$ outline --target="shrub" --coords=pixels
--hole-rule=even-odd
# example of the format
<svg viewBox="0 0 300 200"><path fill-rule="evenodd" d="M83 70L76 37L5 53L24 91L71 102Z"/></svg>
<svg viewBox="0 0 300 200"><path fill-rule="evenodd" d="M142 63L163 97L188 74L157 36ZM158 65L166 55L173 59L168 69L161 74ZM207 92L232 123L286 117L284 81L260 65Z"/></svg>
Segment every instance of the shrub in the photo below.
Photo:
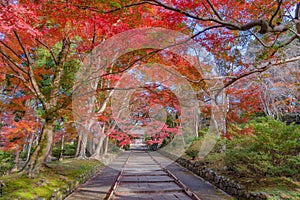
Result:
<svg viewBox="0 0 300 200"><path fill-rule="evenodd" d="M74 157L76 153L76 149L77 145L74 143L75 144L67 143L66 143L64 147L64 154L62 155Z"/></svg>
<svg viewBox="0 0 300 200"><path fill-rule="evenodd" d="M10 171L13 168L14 164L14 156L11 154L7 152L1 151L0 152L0 175L3 175Z"/></svg>
<svg viewBox="0 0 300 200"><path fill-rule="evenodd" d="M73 143L67 143L64 145L63 156L65 156L74 157L76 152L76 143L72 144ZM58 145L54 147L53 146L52 152L52 156L58 158L60 157L61 150L61 146L60 144Z"/></svg>
<svg viewBox="0 0 300 200"><path fill-rule="evenodd" d="M23 150L20 154L20 158L23 160L26 160L28 152L28 150L24 151ZM30 155L32 155L35 149L33 148L31 148Z"/></svg>
<svg viewBox="0 0 300 200"><path fill-rule="evenodd" d="M258 176L299 176L300 168L300 157L299 153L300 145L300 132L299 125L287 125L283 122L268 118L258 118L250 122L247 126L249 127L253 127L254 131L253 135L241 135L236 137L231 141L228 142L226 151L225 162L228 168L242 176L249 176L253 175Z"/></svg>
<svg viewBox="0 0 300 200"><path fill-rule="evenodd" d="M194 160L199 154L200 149L202 141L203 140L201 140L197 138L196 138L187 149L185 152L188 156L189 156Z"/></svg>

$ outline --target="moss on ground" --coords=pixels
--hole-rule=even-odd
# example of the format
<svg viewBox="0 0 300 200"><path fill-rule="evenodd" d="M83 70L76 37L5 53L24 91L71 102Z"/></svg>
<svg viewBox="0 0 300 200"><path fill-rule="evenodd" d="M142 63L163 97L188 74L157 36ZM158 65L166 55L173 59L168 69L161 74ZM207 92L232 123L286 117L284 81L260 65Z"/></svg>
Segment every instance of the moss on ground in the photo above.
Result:
<svg viewBox="0 0 300 200"><path fill-rule="evenodd" d="M5 186L3 190L3 195L0 199L31 199L42 198L47 199L51 198L52 194L59 189L64 189L68 188L71 183L75 180L83 180L86 175L91 173L92 170L98 170L103 169L104 165L98 161L94 160L78 160L71 159L67 160L59 161L48 164L49 167L42 170L39 175L35 178L29 178L24 175L20 175L14 174L6 176L0 177L0 179L4 181Z"/></svg>
<svg viewBox="0 0 300 200"><path fill-rule="evenodd" d="M271 195L270 199L275 200L280 199L299 200L300 198L300 183L289 178L283 177L279 177L277 178L268 178L259 180L259 182L258 187L252 184L252 186L251 184L252 190L258 190L256 189L262 190Z"/></svg>

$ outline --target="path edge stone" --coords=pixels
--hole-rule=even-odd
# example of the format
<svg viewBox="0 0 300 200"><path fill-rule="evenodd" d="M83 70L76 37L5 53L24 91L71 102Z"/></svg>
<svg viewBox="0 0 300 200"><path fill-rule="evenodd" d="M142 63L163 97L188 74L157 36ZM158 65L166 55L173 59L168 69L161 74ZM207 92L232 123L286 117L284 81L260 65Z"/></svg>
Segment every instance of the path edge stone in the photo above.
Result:
<svg viewBox="0 0 300 200"><path fill-rule="evenodd" d="M59 188L52 193L51 200L62 200L69 196L71 194L79 187L83 184L85 184L87 181L101 173L107 164L103 164L100 160L99 165L94 166L90 171L84 174L82 174L75 180L70 181L72 182L67 183L67 188L63 187L64 188ZM111 162L117 158L121 155L123 151L119 151L121 152L118 152L110 162Z"/></svg>
<svg viewBox="0 0 300 200"><path fill-rule="evenodd" d="M80 185L85 183L86 182L91 178L95 176L99 173L100 173L104 166L101 162L100 164L95 166L88 172L84 174L82 174L75 180L70 181L72 182L67 183L67 187L59 188L52 193L51 200L60 200L64 199L77 189Z"/></svg>

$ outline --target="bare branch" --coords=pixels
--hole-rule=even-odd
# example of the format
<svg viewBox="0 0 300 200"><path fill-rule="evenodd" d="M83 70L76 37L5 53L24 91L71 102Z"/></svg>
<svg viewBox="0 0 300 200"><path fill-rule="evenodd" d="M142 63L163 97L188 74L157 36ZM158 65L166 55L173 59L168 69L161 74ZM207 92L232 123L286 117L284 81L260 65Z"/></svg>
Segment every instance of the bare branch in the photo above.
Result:
<svg viewBox="0 0 300 200"><path fill-rule="evenodd" d="M295 11L295 20L299 20L300 16L300 3L297 3ZM296 22L296 25L297 35L300 34L300 22L298 22L300 21ZM299 40L300 42L300 37Z"/></svg>
<svg viewBox="0 0 300 200"><path fill-rule="evenodd" d="M298 38L300 37L296 35L292 37L286 42L287 43L281 44L279 47L278 45L278 49L286 46L293 42L296 38Z"/></svg>
<svg viewBox="0 0 300 200"><path fill-rule="evenodd" d="M56 57L54 53L51 48L44 43L38 39L36 39L36 41L46 48L46 50L47 48L50 53L56 65L58 64Z"/></svg>
<svg viewBox="0 0 300 200"><path fill-rule="evenodd" d="M283 0L278 0L278 4L277 8L275 12L272 16L269 22L269 26L272 27L273 27L273 24L272 23L274 19L280 10Z"/></svg>
<svg viewBox="0 0 300 200"><path fill-rule="evenodd" d="M30 57L29 57L28 53L25 48L17 32L15 30L14 32L16 37L21 47L24 52L26 58L28 62L28 67L29 69L27 73L29 77L29 79L33 87L34 93L36 96L42 103L45 107L47 109L49 109L49 105L47 99L43 94L40 89L37 81L36 81L32 65L33 62L32 62Z"/></svg>
<svg viewBox="0 0 300 200"><path fill-rule="evenodd" d="M95 45L96 39L96 23L94 23L93 30L92 44L92 48L93 50Z"/></svg>
<svg viewBox="0 0 300 200"><path fill-rule="evenodd" d="M191 39L192 39L207 31L211 29L220 28L224 26L221 25L215 25L217 26L212 26L204 29L198 32L191 37Z"/></svg>
<svg viewBox="0 0 300 200"><path fill-rule="evenodd" d="M17 70L14 69L10 64L6 62L6 65L15 73L0 72L0 73L8 75L10 75L23 81L24 82L26 82L25 78L18 73Z"/></svg>
<svg viewBox="0 0 300 200"><path fill-rule="evenodd" d="M172 11L180 13L190 18L201 21L209 21L214 22L227 28L231 30L234 30L247 31L257 26L261 28L259 32L259 33L264 34L270 32L282 32L286 31L294 25L294 23L293 22L289 22L285 23L275 26L271 27L266 20L260 19L251 21L245 24L236 23L232 23L227 21L221 20L219 18L209 17L202 17L177 8L165 4L157 0L145 0L145 2L149 2L156 3L156 5ZM299 23L299 20L296 20L296 23Z"/></svg>
<svg viewBox="0 0 300 200"><path fill-rule="evenodd" d="M26 50L17 32L15 30L14 33L18 41L18 42L20 45L23 51L28 63L28 66L31 65L32 61L31 63L31 59Z"/></svg>
<svg viewBox="0 0 300 200"><path fill-rule="evenodd" d="M95 7L83 5L77 4L75 4L73 5L80 9L85 10L89 10L95 12L106 14L108 14L116 12L126 8L135 7L133 6L138 6L146 4L157 5L149 2L143 2L142 0L142 2L130 4L122 6L118 8L106 11L101 10Z"/></svg>
<svg viewBox="0 0 300 200"><path fill-rule="evenodd" d="M125 68L117 72L109 72L102 75L100 76L103 77L114 74L118 74L123 72L129 69L134 66L137 62L141 61L146 58L148 57L148 58L159 52L163 50L164 49L159 49L155 50L135 60L131 63Z"/></svg>
<svg viewBox="0 0 300 200"><path fill-rule="evenodd" d="M24 73L27 74L27 72L21 67L23 66L21 66L17 63L9 56L3 51L2 50L0 47L0 54L1 54L10 62L16 67Z"/></svg>
<svg viewBox="0 0 300 200"><path fill-rule="evenodd" d="M261 73L268 70L269 69L273 66L276 66L286 64L292 62L298 61L300 60L300 56L295 56L297 57L290 58L283 60L273 62L269 62L263 67L254 69L240 75L232 79L228 82L218 91L216 96L218 96L222 90L228 87L239 80L252 74L259 73Z"/></svg>
<svg viewBox="0 0 300 200"><path fill-rule="evenodd" d="M16 52L17 51L15 51L9 46L1 40L0 39L0 43L12 52L14 55L22 60L20 57Z"/></svg>
<svg viewBox="0 0 300 200"><path fill-rule="evenodd" d="M215 14L218 18L220 20L222 20L222 17L221 17L216 9L213 4L212 4L210 0L206 0L212 9Z"/></svg>
<svg viewBox="0 0 300 200"><path fill-rule="evenodd" d="M16 70L8 63L6 61L6 65L16 74L10 73L0 72L1 73L3 74L12 76L18 79L23 82L24 86L28 88L33 95L37 95L36 94L33 88L29 85L27 80L26 80L22 74L21 74Z"/></svg>
<svg viewBox="0 0 300 200"><path fill-rule="evenodd" d="M253 31L249 30L249 31L258 41L261 45L267 48L270 48L271 46L264 43Z"/></svg>
<svg viewBox="0 0 300 200"><path fill-rule="evenodd" d="M103 12L106 14L112 13L123 9L126 8L128 8L141 5L146 4L157 5L152 3L146 2L142 2L144 1L137 3L135 3L123 6L119 8L114 9L109 11Z"/></svg>
<svg viewBox="0 0 300 200"><path fill-rule="evenodd" d="M297 56L283 60L277 61L274 63L271 64L275 66L284 64L297 61L300 60L300 55L298 56Z"/></svg>

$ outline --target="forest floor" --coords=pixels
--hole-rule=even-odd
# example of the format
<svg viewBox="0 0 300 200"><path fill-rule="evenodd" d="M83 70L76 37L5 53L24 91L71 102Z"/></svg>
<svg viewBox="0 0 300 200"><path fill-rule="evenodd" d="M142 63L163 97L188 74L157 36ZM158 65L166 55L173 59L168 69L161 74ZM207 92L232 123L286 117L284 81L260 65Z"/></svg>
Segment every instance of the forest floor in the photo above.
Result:
<svg viewBox="0 0 300 200"><path fill-rule="evenodd" d="M54 193L60 190L61 191L70 189L70 186L75 187L76 185L86 181L92 173L96 173L106 166L100 162L96 160L83 160L67 159L62 161L57 161L49 163L47 168L45 168L34 178L29 178L25 175L13 174L1 177L0 178L5 185L2 191L2 198L0 195L0 199L50 199Z"/></svg>

